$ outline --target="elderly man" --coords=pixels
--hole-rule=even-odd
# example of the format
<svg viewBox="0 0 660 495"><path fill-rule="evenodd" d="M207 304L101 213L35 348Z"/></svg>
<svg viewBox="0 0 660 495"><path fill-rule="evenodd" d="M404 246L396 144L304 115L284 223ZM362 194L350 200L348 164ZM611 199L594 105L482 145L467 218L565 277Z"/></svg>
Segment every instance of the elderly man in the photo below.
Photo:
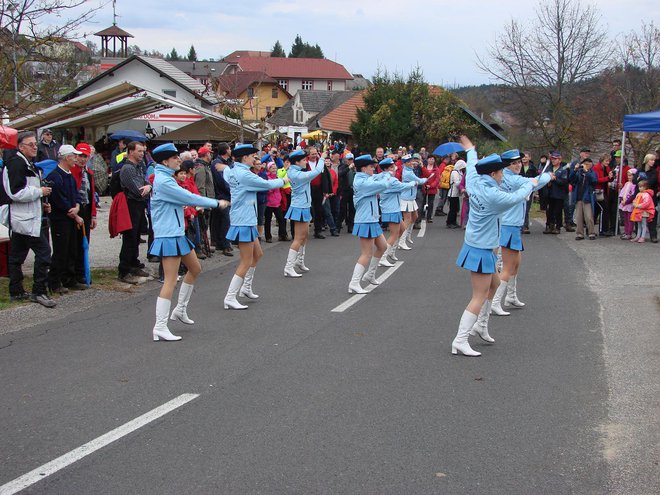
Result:
<svg viewBox="0 0 660 495"><path fill-rule="evenodd" d="M70 145L61 145L59 152L59 162L57 167L48 175L47 179L52 185L51 210L49 214L53 247L53 254L48 279L49 288L52 292L67 293L69 288L81 290L87 287L76 281L75 270L75 260L77 249L76 227L85 224L79 214L81 203L76 182L71 170L77 166L77 162L81 153Z"/></svg>
<svg viewBox="0 0 660 495"><path fill-rule="evenodd" d="M34 166L33 161L37 154L37 146L36 135L32 132L23 132L18 135L18 151L8 159L2 171L3 187L12 202L9 206L11 229L10 252L8 257L10 301L30 300L49 308L55 307L56 303L47 294L48 269L51 263L51 251L47 220L42 213L50 213L50 204L44 199L51 194L52 188L42 186L40 171ZM22 266L30 249L35 255L32 295L24 290Z"/></svg>
<svg viewBox="0 0 660 495"><path fill-rule="evenodd" d="M198 157L195 161L195 183L199 191L199 194L208 198L215 198L215 189L210 165L211 161L211 150L205 146L200 148L197 152ZM198 217L202 242L202 252L207 256L211 256L215 248L212 249L209 241L209 237L208 233L210 221L210 210L206 210L199 214ZM213 238L214 232L211 232L211 238Z"/></svg>
<svg viewBox="0 0 660 495"><path fill-rule="evenodd" d="M83 237L86 237L89 243L91 235L91 230L95 229L97 224L96 217L96 204L94 194L95 189L94 182L94 175L91 169L87 166L90 159L94 153L93 149L88 143L80 143L76 146L76 150L80 152L76 166L71 169L72 174L76 182L80 200L80 209L79 216L83 219L84 225L84 231L82 228L76 229L76 248L75 265L76 281L81 284L86 284L84 265L84 253L82 249Z"/></svg>
<svg viewBox="0 0 660 495"><path fill-rule="evenodd" d="M225 168L232 166L231 149L227 143L220 143L218 147L218 158L212 162L211 170L213 175L215 198L221 200L231 201L231 194L230 187L224 179L223 172ZM225 237L230 226L229 212L229 208L220 209L211 210L211 223L212 241L215 245L216 249L222 250L222 254L229 257L233 256L231 244Z"/></svg>

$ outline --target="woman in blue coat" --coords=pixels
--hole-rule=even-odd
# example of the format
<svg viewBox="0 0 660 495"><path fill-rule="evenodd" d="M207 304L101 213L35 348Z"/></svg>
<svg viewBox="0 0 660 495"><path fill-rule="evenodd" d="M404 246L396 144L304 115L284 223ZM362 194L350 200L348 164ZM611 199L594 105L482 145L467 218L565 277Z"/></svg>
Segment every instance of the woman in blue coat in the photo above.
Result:
<svg viewBox="0 0 660 495"><path fill-rule="evenodd" d="M153 329L153 341L163 340L168 341L182 340L180 336L173 335L167 327L167 321L171 305L171 301L181 261L185 264L188 270L181 285L177 304L169 318L188 324L195 323L188 317L187 309L193 290L194 283L201 270L192 242L185 236L184 217L184 206L196 206L204 208L227 208L227 201L207 198L190 192L180 186L173 177L181 162L176 148L171 142L155 148L152 155L156 162L151 205L151 213L154 235L154 240L149 250L149 255L160 257L164 273L164 282L157 300L156 311L156 323Z"/></svg>
<svg viewBox="0 0 660 495"><path fill-rule="evenodd" d="M492 301L486 301L485 306L480 313L475 329L485 340L489 340L487 325L489 312L495 314L505 316L511 314L502 308L502 298L505 297L505 305L521 308L525 305L517 298L517 276L520 265L521 256L524 249L521 235L525 217L527 201L526 200L511 207L502 215L501 222L500 244L502 255L502 269L499 275L500 283ZM503 170L503 178L499 186L506 192L514 192L531 179L520 175L522 164L522 157L518 149L507 151L501 155L502 162L507 166ZM549 173L544 173L539 178L534 190L542 188L550 181L551 177Z"/></svg>
<svg viewBox="0 0 660 495"><path fill-rule="evenodd" d="M386 173L393 177L392 182L388 189L380 193L379 202L381 213L381 222L388 224L389 235L387 239L387 247L378 265L388 267L395 266L389 261L388 257L397 262L395 252L399 238L403 231L403 218L400 206L400 196L403 191L414 190L418 187L416 182L409 182L405 184L395 178L396 164L391 158L386 158L378 163L384 175Z"/></svg>
<svg viewBox="0 0 660 495"><path fill-rule="evenodd" d="M325 166L323 157L319 159L315 168L310 171L306 170L306 165L303 160L308 156L304 150L296 150L289 155L290 166L287 173L291 186L291 200L290 205L285 215L293 224L294 239L289 250L284 270L284 277L301 277L301 274L297 273L295 267L304 272L309 271L304 262L305 251L311 217L311 191L310 182L323 172Z"/></svg>
<svg viewBox="0 0 660 495"><path fill-rule="evenodd" d="M514 192L505 192L500 187L503 175L503 169L505 165L498 154L490 155L479 161L474 146L466 136L461 136L461 143L467 152L466 189L469 195L470 213L466 229L464 243L457 259L456 265L471 271L472 297L462 315L456 337L452 343L452 354L462 353L467 356L480 356L481 353L474 351L468 343L468 338L482 308L487 299L492 298L499 284L496 268L496 257L493 250L497 249L499 242L499 217L508 209L524 200L538 183L535 179L531 179Z"/></svg>
<svg viewBox="0 0 660 495"><path fill-rule="evenodd" d="M378 194L384 192L392 184L394 179L389 172L374 175L376 161L368 154L357 157L354 161L356 172L353 185L354 195L353 199L356 211L352 234L360 239L361 254L355 266L351 280L348 287L348 292L361 294L369 292L360 286L360 280L364 280L374 285L378 285L375 275L376 270L387 245L386 241L379 223Z"/></svg>
<svg viewBox="0 0 660 495"><path fill-rule="evenodd" d="M416 185L422 185L426 183L428 179L418 177L414 171L420 160L414 155L406 155L402 157L403 164L402 177L401 181L405 184L414 184L415 188L411 190L405 190L401 195L401 201L400 208L403 215L403 231L400 238L399 247L404 250L408 250L412 249L406 244L406 240L412 245L412 236L413 228L417 218L418 207L416 201L417 189Z"/></svg>
<svg viewBox="0 0 660 495"><path fill-rule="evenodd" d="M224 302L224 309L246 309L246 306L238 302L237 297L240 290L240 295L253 299L260 297L251 290L256 266L263 253L258 239L257 222L258 211L257 200L257 192L283 187L288 179L265 180L252 172L251 169L259 159L257 158L258 149L248 144L237 144L232 152L235 166L224 168L223 177L229 186L231 191L230 227L226 236L227 240L238 243L240 254L240 262L230 283Z"/></svg>

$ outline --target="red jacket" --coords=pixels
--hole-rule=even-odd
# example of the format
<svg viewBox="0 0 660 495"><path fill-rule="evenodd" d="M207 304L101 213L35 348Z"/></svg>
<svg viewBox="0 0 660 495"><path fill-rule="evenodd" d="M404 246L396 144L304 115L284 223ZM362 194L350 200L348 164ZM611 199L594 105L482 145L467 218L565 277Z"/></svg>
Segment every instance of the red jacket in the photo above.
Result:
<svg viewBox="0 0 660 495"><path fill-rule="evenodd" d="M436 195L438 192L438 187L440 180L440 175L438 167L434 165L434 167L429 170L427 166L422 167L422 177L428 179L424 187L425 193L429 195ZM428 178L432 175L430 174L435 174L432 178Z"/></svg>
<svg viewBox="0 0 660 495"><path fill-rule="evenodd" d="M322 174L320 174L314 178L309 184L313 187L320 187L322 184ZM309 162L308 158L306 161L307 167L305 170L311 170L309 163Z"/></svg>
<svg viewBox="0 0 660 495"><path fill-rule="evenodd" d="M88 168L86 168L89 175L90 186L91 192L91 202L90 200L91 208L91 216L96 218L96 202L94 196L95 187L94 182L94 176L93 171ZM71 172L76 184L79 191L82 183L82 168L75 166L71 168Z"/></svg>
<svg viewBox="0 0 660 495"><path fill-rule="evenodd" d="M109 221L108 226L110 237L114 239L118 234L132 229L132 224L125 194L123 192L119 192L113 200L109 214Z"/></svg>
<svg viewBox="0 0 660 495"><path fill-rule="evenodd" d="M337 173L332 167L328 167L329 172L331 176L332 182L332 191L335 196L337 194L338 186L338 177Z"/></svg>

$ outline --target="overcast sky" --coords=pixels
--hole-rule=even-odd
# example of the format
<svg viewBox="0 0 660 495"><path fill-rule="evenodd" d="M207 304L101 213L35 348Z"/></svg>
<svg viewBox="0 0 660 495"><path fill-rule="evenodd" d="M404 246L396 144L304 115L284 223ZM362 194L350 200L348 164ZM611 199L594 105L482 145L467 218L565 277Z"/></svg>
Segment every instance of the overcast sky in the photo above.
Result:
<svg viewBox="0 0 660 495"><path fill-rule="evenodd" d="M174 46L180 54L187 55L190 45L194 45L199 58L218 58L235 50L270 50L277 39L288 53L296 34L300 34L304 41L321 46L326 57L342 64L352 73L360 73L371 79L378 66L406 73L418 63L429 82L451 86L489 83L488 77L479 71L475 63L476 53L483 54L486 47L513 17L522 22L532 21L537 2L521 0L366 0L331 0L326 2L310 0L188 0L117 0L118 25L135 36L130 42L146 49L169 53ZM638 28L642 21L660 20L660 0L597 0L588 3L595 5L601 13L603 25L612 36ZM94 24L84 25L85 32L92 33L112 25L112 1L96 15ZM89 36L98 46L101 38ZM98 0L89 0L88 5L98 4Z"/></svg>

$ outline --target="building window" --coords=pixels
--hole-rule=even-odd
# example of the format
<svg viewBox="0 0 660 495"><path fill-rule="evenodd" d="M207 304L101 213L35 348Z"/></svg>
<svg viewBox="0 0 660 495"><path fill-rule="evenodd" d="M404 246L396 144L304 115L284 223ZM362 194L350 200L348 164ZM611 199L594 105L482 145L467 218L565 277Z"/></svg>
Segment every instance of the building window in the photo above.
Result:
<svg viewBox="0 0 660 495"><path fill-rule="evenodd" d="M327 89L328 91L332 91L333 89L333 82L330 80L328 80L327 83Z"/></svg>
<svg viewBox="0 0 660 495"><path fill-rule="evenodd" d="M288 80L279 80L278 82L279 86L283 88L285 91L288 90Z"/></svg>
<svg viewBox="0 0 660 495"><path fill-rule="evenodd" d="M248 87L247 90L247 97L250 98L254 98L254 88L252 87Z"/></svg>
<svg viewBox="0 0 660 495"><path fill-rule="evenodd" d="M302 83L302 89L305 90L312 90L313 88L313 81L309 80L303 80Z"/></svg>
<svg viewBox="0 0 660 495"><path fill-rule="evenodd" d="M302 123L303 121L303 111L301 110L296 110L295 115L295 119L296 123Z"/></svg>
<svg viewBox="0 0 660 495"><path fill-rule="evenodd" d="M273 87L272 89L272 93L271 95L273 99L277 99L279 93L277 87Z"/></svg>
<svg viewBox="0 0 660 495"><path fill-rule="evenodd" d="M176 90L169 90L163 89L163 93L166 95L176 98Z"/></svg>

